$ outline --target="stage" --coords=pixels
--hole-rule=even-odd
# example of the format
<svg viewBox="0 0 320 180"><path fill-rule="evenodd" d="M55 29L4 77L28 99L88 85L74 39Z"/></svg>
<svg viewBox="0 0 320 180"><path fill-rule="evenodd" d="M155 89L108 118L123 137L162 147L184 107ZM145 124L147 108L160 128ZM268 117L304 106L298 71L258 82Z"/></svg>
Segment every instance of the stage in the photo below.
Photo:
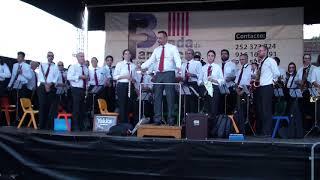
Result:
<svg viewBox="0 0 320 180"><path fill-rule="evenodd" d="M310 162L309 158L312 145L320 140L319 138L294 139L279 139L246 137L244 142L231 142L227 139L213 139L200 141L183 139L155 138L120 137L108 136L103 133L83 132L73 132L69 133L45 131L11 127L0 127L0 178L8 178L13 175L17 179L106 179L170 179L310 179ZM319 158L316 162L316 177L320 177ZM316 151L320 155L320 146Z"/></svg>

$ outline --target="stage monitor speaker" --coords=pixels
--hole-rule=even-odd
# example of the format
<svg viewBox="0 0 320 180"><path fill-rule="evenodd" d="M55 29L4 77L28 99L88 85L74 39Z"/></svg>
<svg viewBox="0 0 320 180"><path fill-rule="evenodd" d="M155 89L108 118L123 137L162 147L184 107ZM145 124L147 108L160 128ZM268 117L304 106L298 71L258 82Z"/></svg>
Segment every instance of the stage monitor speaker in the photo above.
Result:
<svg viewBox="0 0 320 180"><path fill-rule="evenodd" d="M197 113L187 113L186 116L186 138L189 139L194 139L203 140L207 139L208 135L208 116L207 114Z"/></svg>
<svg viewBox="0 0 320 180"><path fill-rule="evenodd" d="M93 127L93 131L104 132L109 132L109 131L111 127L116 125L117 123L117 116L111 116L99 114L95 115L94 116Z"/></svg>

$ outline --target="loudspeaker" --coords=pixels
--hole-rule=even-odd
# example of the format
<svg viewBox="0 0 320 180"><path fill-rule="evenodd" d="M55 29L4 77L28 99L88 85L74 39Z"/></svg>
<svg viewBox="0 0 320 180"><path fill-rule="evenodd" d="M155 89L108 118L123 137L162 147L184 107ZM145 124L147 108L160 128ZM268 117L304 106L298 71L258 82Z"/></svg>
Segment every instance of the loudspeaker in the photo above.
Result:
<svg viewBox="0 0 320 180"><path fill-rule="evenodd" d="M207 139L208 135L208 114L196 113L187 113L186 116L186 138L189 139L194 139L203 140Z"/></svg>

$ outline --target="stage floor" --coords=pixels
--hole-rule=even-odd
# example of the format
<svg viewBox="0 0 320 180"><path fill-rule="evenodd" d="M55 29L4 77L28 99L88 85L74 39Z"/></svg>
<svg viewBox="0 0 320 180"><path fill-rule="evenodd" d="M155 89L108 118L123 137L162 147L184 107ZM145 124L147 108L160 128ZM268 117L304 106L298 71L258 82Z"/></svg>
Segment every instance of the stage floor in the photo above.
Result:
<svg viewBox="0 0 320 180"><path fill-rule="evenodd" d="M99 179L114 178L165 179L289 179L310 179L310 162L309 158L312 145L320 140L320 138L290 139L279 139L247 137L241 142L232 142L226 139L191 140L167 138L138 138L134 136L130 137L109 136L104 133L86 132L56 132L23 128L19 129L12 127L0 127L0 158L4 163L0 163L0 176L16 175L18 179L26 179L30 177L56 179ZM320 169L320 161L316 160L316 177L319 177ZM320 146L317 151L320 155Z"/></svg>

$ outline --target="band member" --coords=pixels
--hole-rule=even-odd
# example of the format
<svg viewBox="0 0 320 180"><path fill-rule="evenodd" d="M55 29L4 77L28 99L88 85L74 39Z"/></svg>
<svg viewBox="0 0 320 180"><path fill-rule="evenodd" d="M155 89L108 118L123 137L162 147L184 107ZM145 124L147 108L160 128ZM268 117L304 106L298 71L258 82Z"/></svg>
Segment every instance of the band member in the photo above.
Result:
<svg viewBox="0 0 320 180"><path fill-rule="evenodd" d="M228 88L230 92L231 93L227 96L227 103L228 101L227 108L227 114L232 113L235 107L236 101L236 93L233 87L234 87L235 84L234 81L236 77L237 68L236 64L229 59L229 52L227 49L223 49L222 51L221 49L221 58L222 64L221 62L221 67L225 80L225 87L219 87L222 88ZM224 113L225 109L224 109L226 101L222 101L223 106L222 104L220 107L220 113ZM223 97L226 95L222 95Z"/></svg>
<svg viewBox="0 0 320 180"><path fill-rule="evenodd" d="M19 89L19 98L28 98L30 93L27 87L27 84L32 77L32 73L31 70L30 65L27 64L24 59L25 57L25 53L23 52L18 52L17 62L18 60L18 62L13 65L12 74L8 87L10 89Z"/></svg>
<svg viewBox="0 0 320 180"><path fill-rule="evenodd" d="M280 73L278 69L276 61L268 56L268 48L265 46L261 46L258 52L258 56L260 63L259 67L257 71L256 79L257 93L257 113L258 121L257 119L258 130L257 134L261 133L263 136L267 136L267 137L271 136L272 130L272 106L273 88L273 84L274 80L278 78L280 75ZM262 131L263 132L259 132L259 131L261 127Z"/></svg>
<svg viewBox="0 0 320 180"><path fill-rule="evenodd" d="M104 90L104 86L106 83L106 79L107 73L106 75L106 70L107 69L98 67L98 60L96 57L92 57L91 62L92 67L89 68L89 92L94 91L96 92L89 93L88 99L87 100L88 104L87 105L89 108L89 110L92 110L93 101L92 97L92 93L95 93L95 107L98 107L97 100L99 98L104 98L104 93L103 95ZM94 89L95 87L96 89L96 90Z"/></svg>
<svg viewBox="0 0 320 180"><path fill-rule="evenodd" d="M251 79L251 71L252 67L251 66L248 62L248 56L247 54L244 54L240 55L240 61L241 67L239 71L235 80L236 84L237 100L237 105L239 113L240 119L238 120L240 127L241 131L244 132L244 123L240 123L240 122L244 122L247 116L247 111L248 95L249 91L245 92L245 89L249 90L250 83Z"/></svg>
<svg viewBox="0 0 320 180"><path fill-rule="evenodd" d="M194 89L194 93L191 89L191 95L186 96L186 100L185 105L186 113L196 113L198 108L198 98L196 94L195 93L199 94L199 89L197 83L199 77L202 69L202 64L198 61L193 60L194 52L192 49L188 49L185 53L185 58L187 62L182 64L182 66L181 71L183 80L185 85Z"/></svg>
<svg viewBox="0 0 320 180"><path fill-rule="evenodd" d="M175 70L177 69L179 73L181 72L180 67L181 69L181 61L179 52L177 47L171 44L167 43L168 39L166 31L158 31L158 40L159 45L153 52L150 58L146 62L142 64L142 69L148 68L153 64L157 66L157 70L154 81L157 83L175 83ZM160 125L162 121L162 106L163 90L165 90L168 107L168 114L167 121L169 125L175 125L174 118L174 114L175 92L175 85L162 85L156 84L158 85L154 85L154 91L155 95L154 104L154 113L155 111L154 121L155 125Z"/></svg>
<svg viewBox="0 0 320 180"><path fill-rule="evenodd" d="M128 116L129 112L132 108L132 102L136 97L134 86L135 81L134 78L136 75L136 66L131 61L131 55L130 51L127 49L123 51L123 60L117 63L114 73L114 80L117 80L117 87L116 91L119 103L119 114L120 118L119 118L121 123L125 123L129 121Z"/></svg>
<svg viewBox="0 0 320 180"><path fill-rule="evenodd" d="M46 63L41 63L39 67L39 70L38 81L40 84L37 91L38 92L39 104L39 121L40 129L53 129L53 121L57 114L57 108L56 103L51 103L56 101L57 96L56 94L56 90L55 86L57 83L59 72L58 67L53 63L54 55L52 52L48 52L47 55L48 62Z"/></svg>
<svg viewBox="0 0 320 180"><path fill-rule="evenodd" d="M73 131L85 130L84 124L85 116L86 109L85 111L85 102L84 104L86 91L89 75L88 69L85 63L84 53L80 52L76 54L76 56L78 63L71 66L70 67L67 74L67 78L70 82L72 94L73 107L72 114L72 123L71 127Z"/></svg>
<svg viewBox="0 0 320 180"><path fill-rule="evenodd" d="M289 130L289 136L292 137L303 137L303 126L302 121L301 112L299 107L298 98L290 95L290 91L295 91L298 87L296 83L295 82L297 78L297 71L295 63L291 62L290 62L288 66L288 69L286 73L285 84L284 92L287 103L287 113L292 117L290 121Z"/></svg>
<svg viewBox="0 0 320 180"><path fill-rule="evenodd" d="M213 50L209 50L207 54L207 64L203 66L198 81L198 85L203 86L209 83L212 84L213 91L213 95L211 97L208 92L207 94L206 92L205 100L205 104L207 111L209 114L209 118L215 121L215 118L218 114L218 109L220 105L220 93L219 88L223 83L224 85L224 80L222 70L220 66L218 64L214 63L216 55L215 51Z"/></svg>
<svg viewBox="0 0 320 180"><path fill-rule="evenodd" d="M38 62L32 61L30 64L32 73L32 77L27 86L27 87L31 92L31 100L34 107L33 108L38 110L39 108L39 102L37 93L38 81L38 74L35 70L38 68L39 64Z"/></svg>
<svg viewBox="0 0 320 180"><path fill-rule="evenodd" d="M69 86L67 80L67 71L64 70L64 65L62 61L59 61L57 64L59 71L58 79L57 82L56 86L57 90L57 97L58 95L57 102L57 106L61 105L60 106L62 109L59 110L63 110L67 112L71 112L72 111L68 106L68 101L71 101L71 99L68 99L68 90Z"/></svg>
<svg viewBox="0 0 320 180"><path fill-rule="evenodd" d="M9 68L5 62L4 64L4 61L1 57L0 62L0 97L5 95L6 89L6 87L5 82L6 78L10 78L11 77L11 73Z"/></svg>
<svg viewBox="0 0 320 180"><path fill-rule="evenodd" d="M302 92L303 96L301 103L303 118L304 128L305 130L310 129L312 125L312 121L309 121L314 118L305 118L308 117L314 117L313 105L310 101L310 93L308 89L311 88L311 76L315 67L315 66L311 64L311 55L309 54L304 54L303 57L303 67L300 68L297 73L297 80L296 82L299 86Z"/></svg>
<svg viewBox="0 0 320 180"><path fill-rule="evenodd" d="M111 55L107 55L109 56L106 56L105 61L106 67L105 65L107 78L106 83L106 100L108 104L108 111L113 112L115 111L116 104L115 93L115 82L113 79L115 67L113 66L112 65L114 60L112 56Z"/></svg>
<svg viewBox="0 0 320 180"><path fill-rule="evenodd" d="M16 119L17 121L19 116L20 118L22 114L22 111L20 103L20 98L30 98L30 91L27 87L28 81L32 78L32 74L31 70L30 65L26 63L24 59L25 57L25 53L23 52L18 52L17 55L17 60L18 62L13 65L12 74L10 81L8 85L8 90L12 92L12 96L14 101L18 107L18 116ZM15 122L13 123L17 123L19 122Z"/></svg>

